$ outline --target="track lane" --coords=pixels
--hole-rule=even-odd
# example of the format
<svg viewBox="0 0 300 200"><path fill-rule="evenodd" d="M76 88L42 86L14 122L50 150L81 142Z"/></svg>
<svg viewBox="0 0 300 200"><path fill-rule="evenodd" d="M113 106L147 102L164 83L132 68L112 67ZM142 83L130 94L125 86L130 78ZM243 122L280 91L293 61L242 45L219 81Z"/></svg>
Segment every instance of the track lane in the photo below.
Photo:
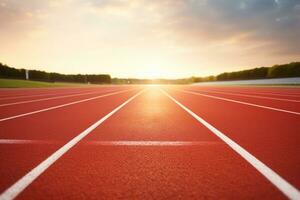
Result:
<svg viewBox="0 0 300 200"><path fill-rule="evenodd" d="M278 101L267 99L257 99L249 97L231 95L209 92L203 92L188 90L179 90L182 92L189 93L200 96L204 96L204 97L217 99L221 101L225 101L232 102L249 106L259 107L263 109L268 109L280 112L290 113L291 114L300 115L300 111L299 107L300 103L296 102L286 102Z"/></svg>
<svg viewBox="0 0 300 200"><path fill-rule="evenodd" d="M73 91L69 92L68 91L61 93L56 93L50 94L52 93L42 94L38 94L26 95L20 96L6 97L8 98L3 97L0 98L0 102L1 104L10 103L20 102L23 101L32 100L46 98L56 97L59 96L70 95L84 93L95 91L96 90L83 90L81 91L76 91L78 92Z"/></svg>
<svg viewBox="0 0 300 200"><path fill-rule="evenodd" d="M71 87L65 88L0 88L0 98L11 98L27 96L32 95L38 95L57 94L62 94L65 92L74 92L93 89L96 88L97 88L97 86L95 87L79 87L69 88Z"/></svg>
<svg viewBox="0 0 300 200"><path fill-rule="evenodd" d="M111 91L119 89L120 87L123 88L127 88L127 86L113 86L115 87L110 86L110 87L89 88L84 88L80 90L78 89L75 90L65 89L63 91L57 92L49 92L44 94L34 93L30 95L26 95L18 96L17 95L8 97L0 97L0 104L11 103L19 102L24 101L35 100L39 99L56 97L68 95L73 95L85 93L94 92L107 91ZM1 95L1 90L0 93Z"/></svg>
<svg viewBox="0 0 300 200"><path fill-rule="evenodd" d="M85 198L100 198L104 199L123 198L139 199L144 198L158 199L167 198L220 198L237 199L246 198L259 199L263 198L284 199L284 196L252 167L241 158L202 125L192 118L158 90L151 90L138 97L96 129L60 159L26 189L20 194L19 199L33 198L37 196L49 199L54 196L76 199ZM179 141L184 143L180 146L173 146L168 144ZM190 145L188 141L193 142L197 145ZM152 141L152 146L147 144Z"/></svg>
<svg viewBox="0 0 300 200"><path fill-rule="evenodd" d="M233 150L243 158L265 177L267 179L283 193L290 199L300 199L300 192L298 189L283 178L272 169L264 163L262 162L249 152L237 143L228 137L214 126L196 114L184 105L178 101L166 92L162 90L165 95L167 96L174 102L193 117L195 119L202 124L225 143Z"/></svg>
<svg viewBox="0 0 300 200"><path fill-rule="evenodd" d="M70 97L85 96L83 95L97 94L107 92L114 92L119 90L106 90L104 91L95 91L87 92L75 93L63 95L56 95L54 96L35 99L29 99L19 101L11 102L1 103L0 106L1 107L11 106L16 105L32 103L57 99L61 99Z"/></svg>
<svg viewBox="0 0 300 200"><path fill-rule="evenodd" d="M260 160L265 163L291 183L300 189L300 174L298 170L300 165L300 160L296 152L300 151L297 138L299 138L300 127L296 125L300 123L300 116L269 110L220 100L184 93L179 91L169 90L168 92L175 98L194 112L219 129L228 136L246 149Z"/></svg>
<svg viewBox="0 0 300 200"><path fill-rule="evenodd" d="M276 99L276 98L285 100L283 99L298 101L300 100L300 95L291 95L275 93L269 94L257 92L252 92L234 91L217 89L208 88L205 90L220 92L226 92L238 95L245 95L261 97L266 97L271 99L272 98ZM189 87L192 89L198 89L195 87Z"/></svg>
<svg viewBox="0 0 300 200"><path fill-rule="evenodd" d="M0 176L2 177L0 181L0 188L1 192L27 172L52 153L57 149L70 140L93 123L100 117L104 116L121 103L141 89L137 89L120 94L78 104L47 112L41 113L40 114L3 122L0 123L0 139L35 140L45 141L47 143L19 144L0 144L1 153L0 162ZM20 126L16 126L17 123Z"/></svg>
<svg viewBox="0 0 300 200"><path fill-rule="evenodd" d="M298 99L294 99L278 97L271 97L263 95L257 95L251 94L239 93L227 91L214 90L210 89L202 90L196 89L198 90L191 90L194 91L205 92L209 93L222 94L234 96L243 97L247 97L257 99L264 99L277 101L288 102L300 103L300 100Z"/></svg>
<svg viewBox="0 0 300 200"><path fill-rule="evenodd" d="M290 93L286 92L286 88L282 87L273 87L265 88L246 86L204 86L206 87L193 85L191 86L184 86L184 87L192 89L215 91L226 92L230 92L238 94L254 95L265 96L263 97L284 98L298 100L300 99L300 93L296 93L299 92L299 88L296 87L291 90L295 92Z"/></svg>
<svg viewBox="0 0 300 200"><path fill-rule="evenodd" d="M107 112L116 105L131 95L140 90L139 88L134 89L126 91L117 94L106 96L93 100L67 106L57 109L49 110L49 111L10 120L4 121L0 123L0 139L17 139L40 140L46 139L51 141L54 140L59 140L65 138L65 134L62 135L57 133L59 129L65 132L72 131L73 127L77 127L73 125L75 125L83 123L85 128L87 122L91 123L93 119ZM17 123L20 126L16 126Z"/></svg>
<svg viewBox="0 0 300 200"><path fill-rule="evenodd" d="M19 104L17 105L0 107L1 111L0 116L0 122L26 116L33 114L36 114L42 112L46 112L50 110L57 109L67 106L88 101L89 101L107 96L125 92L131 90L121 89L114 92L100 92L97 94L90 94L79 96L75 96L57 99L53 99L45 101L27 103L26 106Z"/></svg>

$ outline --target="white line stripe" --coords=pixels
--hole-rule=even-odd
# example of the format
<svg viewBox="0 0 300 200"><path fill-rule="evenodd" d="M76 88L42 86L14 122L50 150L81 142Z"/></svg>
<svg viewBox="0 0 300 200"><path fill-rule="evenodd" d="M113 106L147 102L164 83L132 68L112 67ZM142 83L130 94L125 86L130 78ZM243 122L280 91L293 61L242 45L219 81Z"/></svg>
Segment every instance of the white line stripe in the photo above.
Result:
<svg viewBox="0 0 300 200"><path fill-rule="evenodd" d="M300 199L300 191L284 179L278 174L255 157L242 147L213 126L197 115L189 109L175 99L166 92L162 90L162 92L178 105L206 127L229 146L237 153L247 161L256 169L268 180L282 192L289 198L292 199Z"/></svg>
<svg viewBox="0 0 300 200"><path fill-rule="evenodd" d="M203 96L216 99L223 100L225 101L237 103L246 105L251 106L267 109L277 111L291 114L300 115L300 113L298 112L291 111L277 108L266 106L264 106L256 104L245 102L240 101L231 99L227 99L227 98L220 97L204 94L197 92L188 91L184 90L178 90L184 92L184 93L188 93L196 95Z"/></svg>
<svg viewBox="0 0 300 200"><path fill-rule="evenodd" d="M0 104L0 107L15 105L29 103L37 102L42 101L57 99L65 98L70 97L80 96L92 94L96 94L108 92L115 92L113 91L100 91L96 92L93 92L83 93L68 95L59 96L46 98L30 100L17 102L10 103Z"/></svg>
<svg viewBox="0 0 300 200"><path fill-rule="evenodd" d="M17 139L0 139L0 144L53 144L58 143L53 141L37 140L33 140Z"/></svg>
<svg viewBox="0 0 300 200"><path fill-rule="evenodd" d="M248 92L243 91L241 92L234 91L233 93L237 93L242 94L251 95L255 94L253 95L266 95L275 96L279 96L294 97L298 98L300 97L300 93L299 95L292 95L280 93L271 93L255 92L246 91ZM213 91L217 91L219 90L215 90Z"/></svg>
<svg viewBox="0 0 300 200"><path fill-rule="evenodd" d="M79 91L71 91L73 92L68 92L60 93L62 92L56 93L45 93L41 94L29 95L23 95L19 96L21 95L16 96L0 97L0 100L7 100L12 99L27 98L35 97L44 96L54 96L66 94L77 94L81 92Z"/></svg>
<svg viewBox="0 0 300 200"><path fill-rule="evenodd" d="M251 94L249 95L254 94L263 95L278 96L296 97L300 98L298 97L300 97L300 93L296 95L296 94L281 93L277 93L271 92L273 93L267 92L260 92L244 91L231 91L231 92L243 94ZM201 88L201 89L204 87L201 87L193 85L191 88L197 87L195 88ZM211 90L215 91L219 91L221 90L213 89ZM227 89L224 91L228 91Z"/></svg>
<svg viewBox="0 0 300 200"><path fill-rule="evenodd" d="M227 92L215 91L211 90L213 91L207 91L203 90L199 91L198 91L197 90L193 92L200 92L213 93L225 94L238 96L249 97L257 98L266 99L274 100L283 101L293 102L300 103L300 100L287 99L277 98L269 97L254 95L243 94L239 94L231 92Z"/></svg>
<svg viewBox="0 0 300 200"><path fill-rule="evenodd" d="M0 144L22 144L33 143L33 140L28 140L14 139L0 139Z"/></svg>
<svg viewBox="0 0 300 200"><path fill-rule="evenodd" d="M98 96L86 99L76 101L60 105L47 108L30 112L17 115L0 119L0 123L1 122L9 120L26 116L30 115L47 111L57 109L59 108L68 106L84 102L96 99L105 97L110 96L117 94L126 92L131 90L133 89L128 89L130 90L125 90L117 92L110 93L103 95Z"/></svg>
<svg viewBox="0 0 300 200"><path fill-rule="evenodd" d="M196 146L205 145L220 144L220 142L214 141L88 141L87 144L97 145L108 146Z"/></svg>
<svg viewBox="0 0 300 200"><path fill-rule="evenodd" d="M249 91L245 92L244 91L242 92L238 92L240 93L249 94L253 94L266 95L275 96L279 96L294 97L299 98L300 96L300 94L295 94L279 93L271 93L267 92L269 93L261 92L253 92Z"/></svg>
<svg viewBox="0 0 300 200"><path fill-rule="evenodd" d="M24 189L28 186L55 162L69 150L85 137L106 120L115 113L135 98L143 92L145 90L143 90L133 96L120 105L105 116L89 127L70 141L62 147L55 152L45 160L20 179L0 195L0 200L11 200L18 196Z"/></svg>

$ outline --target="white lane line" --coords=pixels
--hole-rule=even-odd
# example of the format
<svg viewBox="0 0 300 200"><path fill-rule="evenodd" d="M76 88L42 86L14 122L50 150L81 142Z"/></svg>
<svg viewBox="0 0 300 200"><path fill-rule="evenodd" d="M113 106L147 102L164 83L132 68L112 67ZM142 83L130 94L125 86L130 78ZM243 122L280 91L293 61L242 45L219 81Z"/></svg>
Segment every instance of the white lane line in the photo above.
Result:
<svg viewBox="0 0 300 200"><path fill-rule="evenodd" d="M144 89L133 96L117 107L105 116L100 119L78 135L71 140L55 152L24 176L3 192L0 196L0 200L11 200L18 196L23 190L27 187L46 170L61 157L74 146L86 136L90 133L101 124L115 113L131 101L142 93Z"/></svg>
<svg viewBox="0 0 300 200"><path fill-rule="evenodd" d="M66 94L77 94L81 92L79 91L72 91L74 92L70 92L60 93L62 92L56 93L47 93L32 95L23 95L19 96L21 95L16 96L0 97L0 100L8 100L12 99L27 98L35 97L44 96L54 96Z"/></svg>
<svg viewBox="0 0 300 200"><path fill-rule="evenodd" d="M198 121L206 127L213 133L223 141L237 153L243 158L247 161L257 170L268 180L290 199L300 199L300 191L284 179L278 174L246 150L238 144L232 140L223 133L213 126L200 117L182 104L175 99L166 92L162 90L162 92L184 110L187 112Z"/></svg>
<svg viewBox="0 0 300 200"><path fill-rule="evenodd" d="M43 109L30 112L17 115L0 119L0 123L1 122L18 118L26 116L43 112L60 108L76 104L92 100L105 97L110 96L117 94L126 92L134 89L128 89L130 90L125 90L117 92L110 93L94 97L85 99L72 102L51 107Z"/></svg>
<svg viewBox="0 0 300 200"><path fill-rule="evenodd" d="M99 91L97 92L92 92L76 94L66 95L46 98L31 100L17 102L2 104L0 104L0 107L15 105L29 103L37 102L42 101L57 99L65 98L70 97L80 96L92 94L96 94L108 92L115 92L113 91Z"/></svg>
<svg viewBox="0 0 300 200"><path fill-rule="evenodd" d="M214 141L89 141L85 144L91 145L110 146L196 146L209 145L220 144L220 142Z"/></svg>
<svg viewBox="0 0 300 200"><path fill-rule="evenodd" d="M37 142L38 141L30 140L14 139L0 139L0 144L28 144Z"/></svg>
<svg viewBox="0 0 300 200"><path fill-rule="evenodd" d="M195 90L197 91L192 91L195 92L199 92L214 93L225 94L238 96L249 97L264 99L276 100L280 101L284 101L293 102L300 103L300 100L285 99L281 98L268 97L255 95L243 94L239 94L231 92L227 92L215 91L211 90L213 91L207 91L203 90L199 91Z"/></svg>
<svg viewBox="0 0 300 200"><path fill-rule="evenodd" d="M291 114L300 115L300 113L298 112L287 110L277 108L266 106L256 104L245 102L240 101L226 98L210 95L204 94L197 92L188 91L184 90L178 90L185 93L187 93L202 96L216 99L220 100L224 100L225 101L237 103L245 105L257 107L272 110L287 113Z"/></svg>
<svg viewBox="0 0 300 200"><path fill-rule="evenodd" d="M275 96L279 96L284 97L282 96L289 97L294 97L299 98L300 96L300 94L298 95L285 94L275 93L270 93L254 92L238 92L234 91L234 93L244 94L251 95L266 95ZM216 89L215 91L217 91Z"/></svg>
<svg viewBox="0 0 300 200"><path fill-rule="evenodd" d="M0 139L0 144L53 144L58 142L53 141L37 140L33 140L17 139Z"/></svg>
<svg viewBox="0 0 300 200"><path fill-rule="evenodd" d="M250 92L238 92L240 93L249 94L253 94L266 95L275 96L279 96L294 97L298 97L299 99L300 95L300 94L297 94L293 93L295 94L291 93L293 94L281 93L273 93L273 92L271 93L267 92L269 93L261 92L252 92L248 91Z"/></svg>
<svg viewBox="0 0 300 200"><path fill-rule="evenodd" d="M271 92L273 93L267 92L260 92L244 91L230 91L233 93L246 94L253 95L251 94L263 95L278 96L294 97L298 97L298 98L300 97L300 93L298 94L293 94L281 93L277 93ZM195 88L195 87L199 89L200 89L200 88L199 86L192 86L191 89ZM219 91L221 90L213 89L213 91ZM202 89L203 89L205 88L201 88ZM227 89L226 92L228 91Z"/></svg>

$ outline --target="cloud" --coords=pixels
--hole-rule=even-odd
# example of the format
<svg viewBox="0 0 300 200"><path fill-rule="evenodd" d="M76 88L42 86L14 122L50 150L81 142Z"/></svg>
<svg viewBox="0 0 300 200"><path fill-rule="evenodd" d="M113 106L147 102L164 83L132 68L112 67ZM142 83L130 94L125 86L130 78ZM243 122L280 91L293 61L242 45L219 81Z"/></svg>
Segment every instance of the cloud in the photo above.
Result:
<svg viewBox="0 0 300 200"><path fill-rule="evenodd" d="M300 58L300 0L145 0L53 0L49 1L33 0L20 1L16 0L0 0L0 43L12 52L18 52L19 58L35 60L36 56L40 59L38 64L48 61L47 65L56 65L60 61L62 66L72 64L81 65L88 60L95 66L103 65L108 66L115 66L122 65L125 59L128 66L132 65L137 66L146 65L148 61L157 60L164 61L166 66L179 66L191 65L195 71L202 65L213 66L262 65L279 62L289 62ZM3 48L0 53L10 59L14 58Z"/></svg>
<svg viewBox="0 0 300 200"><path fill-rule="evenodd" d="M182 40L190 39L192 43L197 45L197 40L200 41L206 40L207 42L218 43L235 37L239 38L240 35L246 35L246 37L242 37L240 43L243 44L259 43L268 48L267 51L272 51L275 53L291 53L300 54L300 11L299 9L300 1L292 0L279 1L267 0L234 0L236 1L221 0L199 1L196 0L192 1L186 1L184 7L178 8L177 13L171 17L178 21L167 28L178 34Z"/></svg>
<svg viewBox="0 0 300 200"><path fill-rule="evenodd" d="M300 54L300 0L162 0L158 1L138 0L93 0L87 1L80 0L48 1L30 0L26 1L8 0L0 0L0 32L19 32L31 30L38 27L43 23L43 19L52 8L61 4L75 4L79 9L83 5L88 6L95 11L97 15L106 16L105 20L110 21L118 21L126 23L130 25L139 25L141 29L147 29L151 30L160 37L164 36L174 40L182 45L199 45L220 43L230 45L246 45L263 47L272 49L271 53Z"/></svg>
<svg viewBox="0 0 300 200"><path fill-rule="evenodd" d="M39 1L33 1L33 0L25 2L26 1L6 0L0 0L0 25L1 23L0 29L1 31L5 31L6 29L13 28L26 28L34 23L32 19L40 13L42 8L43 8L44 3L39 3Z"/></svg>
<svg viewBox="0 0 300 200"><path fill-rule="evenodd" d="M151 27L156 30L156 34L165 35L170 39L170 37L183 45L192 46L220 43L228 45L242 46L247 45L249 46L263 48L270 53L279 54L300 54L300 0L163 0L157 1L135 0L94 0L89 1L91 6L102 11L111 14L127 13L133 15L131 20L140 21L144 20L145 23L151 23ZM236 42L227 42L233 40Z"/></svg>

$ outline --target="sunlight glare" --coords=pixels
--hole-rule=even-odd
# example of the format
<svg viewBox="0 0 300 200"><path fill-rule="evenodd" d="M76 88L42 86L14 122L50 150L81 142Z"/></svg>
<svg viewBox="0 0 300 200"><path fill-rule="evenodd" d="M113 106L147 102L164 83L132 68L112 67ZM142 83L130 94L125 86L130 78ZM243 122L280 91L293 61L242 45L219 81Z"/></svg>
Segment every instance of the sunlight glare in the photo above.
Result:
<svg viewBox="0 0 300 200"><path fill-rule="evenodd" d="M146 78L149 79L157 79L162 78L167 74L163 69L162 63L156 62L157 63L152 63L146 66L143 70L141 76Z"/></svg>

